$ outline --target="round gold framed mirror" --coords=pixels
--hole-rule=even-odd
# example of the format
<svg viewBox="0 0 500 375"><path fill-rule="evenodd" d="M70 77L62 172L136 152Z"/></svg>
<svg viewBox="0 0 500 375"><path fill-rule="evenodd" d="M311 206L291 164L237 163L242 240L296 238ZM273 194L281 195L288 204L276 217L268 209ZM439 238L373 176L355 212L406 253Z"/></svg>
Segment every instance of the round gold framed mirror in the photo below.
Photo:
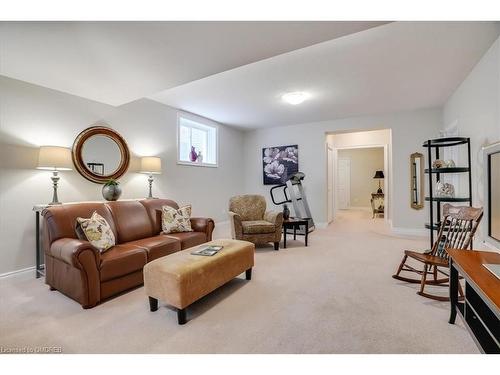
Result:
<svg viewBox="0 0 500 375"><path fill-rule="evenodd" d="M104 183L110 179L118 179L127 171L130 161L130 153L126 142L122 136L113 129L103 126L94 126L86 129L77 136L74 142L72 152L73 163L80 174L85 178L96 183Z"/></svg>

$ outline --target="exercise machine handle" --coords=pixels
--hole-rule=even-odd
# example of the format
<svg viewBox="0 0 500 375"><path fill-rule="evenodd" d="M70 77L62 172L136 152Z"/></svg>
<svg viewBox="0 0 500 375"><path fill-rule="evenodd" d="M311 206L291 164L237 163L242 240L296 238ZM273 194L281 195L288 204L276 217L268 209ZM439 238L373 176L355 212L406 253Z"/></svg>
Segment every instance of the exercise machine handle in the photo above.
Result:
<svg viewBox="0 0 500 375"><path fill-rule="evenodd" d="M285 203L289 203L293 202L288 198L287 192L287 188L288 188L286 184L280 184L282 185L278 185L271 188L270 193L272 200L275 205L280 205ZM274 197L273 190L277 189L278 188L283 188L284 186L283 193L286 199L280 202L276 202Z"/></svg>

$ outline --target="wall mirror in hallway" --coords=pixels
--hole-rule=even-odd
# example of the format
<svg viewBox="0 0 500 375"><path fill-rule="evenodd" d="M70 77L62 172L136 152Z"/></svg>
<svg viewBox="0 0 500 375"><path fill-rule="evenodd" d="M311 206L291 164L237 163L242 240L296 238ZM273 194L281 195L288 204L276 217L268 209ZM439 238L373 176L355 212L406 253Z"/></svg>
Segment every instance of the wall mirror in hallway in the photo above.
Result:
<svg viewBox="0 0 500 375"><path fill-rule="evenodd" d="M414 153L410 155L410 202L412 208L418 210L424 208L424 181L423 177L424 171L424 158L423 154L419 153Z"/></svg>

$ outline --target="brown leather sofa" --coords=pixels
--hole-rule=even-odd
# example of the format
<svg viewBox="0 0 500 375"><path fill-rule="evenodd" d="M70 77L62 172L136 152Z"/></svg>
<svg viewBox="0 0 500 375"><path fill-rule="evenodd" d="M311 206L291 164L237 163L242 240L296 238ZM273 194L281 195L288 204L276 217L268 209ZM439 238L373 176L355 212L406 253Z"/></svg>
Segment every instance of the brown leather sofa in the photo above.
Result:
<svg viewBox="0 0 500 375"><path fill-rule="evenodd" d="M85 308L93 307L103 300L129 289L143 284L143 268L146 263L157 258L210 241L214 227L214 220L206 218L191 218L192 232L175 233L166 235L161 234L161 207L166 205L178 208L177 203L171 200L161 199L150 199L137 201L120 201L104 203L80 203L49 207L43 211L44 224L43 229L43 244L45 255L46 284L53 290L57 290L78 302ZM116 238L116 245L102 254L88 242L77 238L75 227L77 217L90 217L94 211L104 217L110 225Z"/></svg>

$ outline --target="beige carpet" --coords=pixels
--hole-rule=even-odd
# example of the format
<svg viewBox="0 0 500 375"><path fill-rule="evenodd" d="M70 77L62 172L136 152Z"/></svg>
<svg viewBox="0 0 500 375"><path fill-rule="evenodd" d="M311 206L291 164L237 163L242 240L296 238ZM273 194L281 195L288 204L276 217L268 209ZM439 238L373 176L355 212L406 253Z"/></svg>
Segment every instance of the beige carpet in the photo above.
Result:
<svg viewBox="0 0 500 375"><path fill-rule="evenodd" d="M343 212L340 218L326 229L317 229L310 237L310 247L303 247L302 241L290 241L288 249L273 251L271 247L258 249L252 281L248 282L241 276L195 304L188 312L189 322L184 326L177 326L175 313L164 305L155 313L149 312L148 302L141 287L89 310L83 310L78 304L56 292L50 292L44 282L25 276L0 280L0 346L7 348L23 346L61 346L63 353L478 353L477 349L460 321L457 325L448 325L448 304L429 300L415 294L417 286L396 281L390 277L399 263L403 248L417 249L428 244L421 239L401 238L390 235L382 218L372 220L369 213L360 210ZM440 288L441 293L446 294L447 288Z"/></svg>

